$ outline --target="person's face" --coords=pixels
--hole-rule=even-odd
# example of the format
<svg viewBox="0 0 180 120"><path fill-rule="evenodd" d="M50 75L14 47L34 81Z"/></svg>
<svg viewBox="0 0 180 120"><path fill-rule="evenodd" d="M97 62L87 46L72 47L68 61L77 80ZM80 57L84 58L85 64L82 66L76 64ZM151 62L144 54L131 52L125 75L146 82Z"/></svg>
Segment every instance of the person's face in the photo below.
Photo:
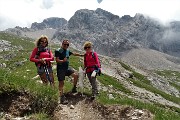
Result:
<svg viewBox="0 0 180 120"><path fill-rule="evenodd" d="M47 44L47 39L43 38L40 40L41 47L42 46L44 46L44 48Z"/></svg>
<svg viewBox="0 0 180 120"><path fill-rule="evenodd" d="M67 49L69 46L69 42L68 41L64 41L62 44L63 49Z"/></svg>
<svg viewBox="0 0 180 120"><path fill-rule="evenodd" d="M91 47L90 46L86 46L85 48L84 46L84 50L87 52L90 52L91 51Z"/></svg>

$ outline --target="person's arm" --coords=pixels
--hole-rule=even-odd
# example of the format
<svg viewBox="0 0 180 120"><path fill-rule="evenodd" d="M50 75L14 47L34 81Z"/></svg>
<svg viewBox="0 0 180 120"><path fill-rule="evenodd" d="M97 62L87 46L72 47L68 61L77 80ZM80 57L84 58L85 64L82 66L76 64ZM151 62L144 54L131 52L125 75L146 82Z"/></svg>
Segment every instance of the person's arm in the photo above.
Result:
<svg viewBox="0 0 180 120"><path fill-rule="evenodd" d="M30 59L31 62L39 62L39 58L35 58L36 54L38 50L37 48L34 48L31 54Z"/></svg>
<svg viewBox="0 0 180 120"><path fill-rule="evenodd" d="M84 55L85 54L73 53L71 54L75 56L79 56L83 57Z"/></svg>
<svg viewBox="0 0 180 120"><path fill-rule="evenodd" d="M35 58L36 55L38 51L38 48L34 48L30 57L30 61L33 62L37 62L44 63L44 59Z"/></svg>
<svg viewBox="0 0 180 120"><path fill-rule="evenodd" d="M56 63L62 63L67 61L67 58L65 58L62 60L59 59L59 57L56 57Z"/></svg>
<svg viewBox="0 0 180 120"><path fill-rule="evenodd" d="M84 68L85 70L87 66L86 55L87 54L84 54Z"/></svg>

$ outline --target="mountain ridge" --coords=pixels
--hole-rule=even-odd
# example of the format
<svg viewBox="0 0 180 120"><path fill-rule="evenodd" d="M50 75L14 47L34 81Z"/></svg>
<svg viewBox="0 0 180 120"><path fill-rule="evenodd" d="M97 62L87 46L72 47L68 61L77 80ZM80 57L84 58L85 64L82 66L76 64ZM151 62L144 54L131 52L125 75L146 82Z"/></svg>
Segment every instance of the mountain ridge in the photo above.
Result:
<svg viewBox="0 0 180 120"><path fill-rule="evenodd" d="M180 53L179 45L180 47L180 39L179 41L180 26L179 21L174 21L170 22L168 26L164 26L159 22L149 17L142 14L138 13L133 17L126 15L120 17L111 13L100 8L98 8L95 10L81 9L76 11L74 15L68 21L63 18L59 18L55 17L44 19L44 21L40 23L32 23L31 28L26 28L16 27L11 29L7 29L6 31L20 35L32 37L28 34L27 36L28 32L33 32L54 29L53 35L49 38L53 40L53 39L61 41L64 38L70 39L73 44L79 49L87 39L94 44L94 48L99 54L117 57L121 55L124 52L132 49L141 47L153 49L162 52L175 56L180 57L179 51Z"/></svg>

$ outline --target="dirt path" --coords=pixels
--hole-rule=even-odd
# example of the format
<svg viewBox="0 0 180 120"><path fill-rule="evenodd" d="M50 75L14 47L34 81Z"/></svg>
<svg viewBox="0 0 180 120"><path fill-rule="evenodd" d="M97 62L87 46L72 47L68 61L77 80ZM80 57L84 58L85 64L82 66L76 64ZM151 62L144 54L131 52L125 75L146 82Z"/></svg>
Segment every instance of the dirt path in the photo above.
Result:
<svg viewBox="0 0 180 120"><path fill-rule="evenodd" d="M90 96L86 95L76 94L77 95L67 94L66 96L69 101L70 102L66 105L58 104L58 105L55 109L52 120L152 120L153 116L149 111L145 110L141 110L135 109L132 107L125 106L119 105L111 105L107 106L101 105L94 100L95 101L90 100ZM5 120L35 120L33 116L30 117L24 116L27 111L31 109L29 105L30 102L27 101L31 100L28 98L28 94L15 93L13 96L7 94L6 97L1 95L0 98L0 105L4 105L5 106L0 106L1 110L0 111L0 119Z"/></svg>
<svg viewBox="0 0 180 120"><path fill-rule="evenodd" d="M68 96L67 98L69 101L70 102L66 105L59 104L54 113L54 117L53 120L151 120L153 119L153 115L148 111L147 110L143 110L135 109L131 107L118 105L112 105L106 106L98 104L94 99L94 101L90 100L88 96L84 95L86 96L73 95L75 96L70 95L72 96Z"/></svg>
<svg viewBox="0 0 180 120"><path fill-rule="evenodd" d="M66 96L69 102L67 105L65 105L59 104L54 114L54 119L57 120L102 120L104 119L103 116L101 116L100 112L96 109L95 109L92 107L93 101L92 101L86 97L79 94L80 95L72 95Z"/></svg>

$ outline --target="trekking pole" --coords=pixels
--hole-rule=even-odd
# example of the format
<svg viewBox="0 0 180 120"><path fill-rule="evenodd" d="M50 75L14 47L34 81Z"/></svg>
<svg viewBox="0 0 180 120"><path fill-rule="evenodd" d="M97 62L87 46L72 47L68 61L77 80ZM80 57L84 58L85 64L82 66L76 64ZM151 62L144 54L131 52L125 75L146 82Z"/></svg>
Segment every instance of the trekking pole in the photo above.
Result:
<svg viewBox="0 0 180 120"><path fill-rule="evenodd" d="M50 76L49 71L47 67L47 65L44 65L43 67L47 78L50 83L51 86L52 84L52 80Z"/></svg>

